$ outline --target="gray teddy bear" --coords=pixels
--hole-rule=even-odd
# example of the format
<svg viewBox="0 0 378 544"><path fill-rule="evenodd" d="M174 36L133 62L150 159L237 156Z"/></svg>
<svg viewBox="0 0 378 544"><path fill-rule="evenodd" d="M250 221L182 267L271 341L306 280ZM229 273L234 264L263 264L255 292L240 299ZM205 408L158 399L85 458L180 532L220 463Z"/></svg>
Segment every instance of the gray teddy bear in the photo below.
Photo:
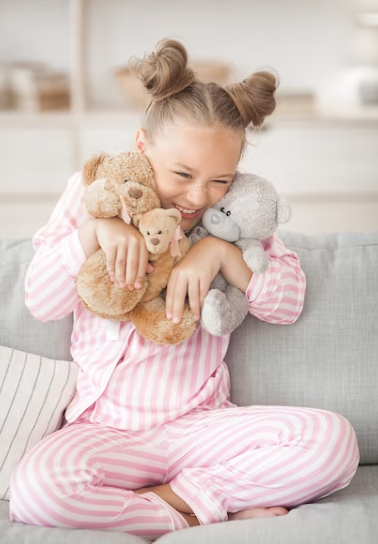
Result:
<svg viewBox="0 0 378 544"><path fill-rule="evenodd" d="M271 182L252 174L245 174L237 172L228 192L214 207L206 211L202 219L202 225L195 228L190 236L191 241L195 243L206 236L211 235L236 244L243 252L243 257L247 265L254 273L261 274L267 270L269 263L269 259L260 241L269 237L277 230L279 224L288 222L291 217L291 208L289 202L279 196ZM241 324L248 312L248 304L245 294L235 287L228 284L219 273L214 279L204 302L201 314L201 326L212 335L220 336L229 334Z"/></svg>

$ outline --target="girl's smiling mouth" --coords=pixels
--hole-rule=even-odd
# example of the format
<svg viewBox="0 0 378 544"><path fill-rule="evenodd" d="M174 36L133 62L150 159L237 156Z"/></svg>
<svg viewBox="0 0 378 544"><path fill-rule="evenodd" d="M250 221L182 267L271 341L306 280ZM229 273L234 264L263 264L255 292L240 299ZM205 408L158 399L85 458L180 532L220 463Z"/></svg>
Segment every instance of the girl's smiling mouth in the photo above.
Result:
<svg viewBox="0 0 378 544"><path fill-rule="evenodd" d="M185 208L182 207L176 204L174 204L174 207L179 210L181 214L184 219L190 219L194 218L198 216L202 210L203 209L197 209L193 210Z"/></svg>

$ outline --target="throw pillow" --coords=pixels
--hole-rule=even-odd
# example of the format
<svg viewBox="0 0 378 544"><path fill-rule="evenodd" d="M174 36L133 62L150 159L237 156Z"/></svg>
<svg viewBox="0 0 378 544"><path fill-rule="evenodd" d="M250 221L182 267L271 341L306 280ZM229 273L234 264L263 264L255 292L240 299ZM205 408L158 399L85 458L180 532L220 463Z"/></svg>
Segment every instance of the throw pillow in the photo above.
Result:
<svg viewBox="0 0 378 544"><path fill-rule="evenodd" d="M78 368L74 362L55 360L0 346L0 499L9 500L9 485L11 473L23 456L38 442L49 434L59 429L61 425L65 409L74 395Z"/></svg>

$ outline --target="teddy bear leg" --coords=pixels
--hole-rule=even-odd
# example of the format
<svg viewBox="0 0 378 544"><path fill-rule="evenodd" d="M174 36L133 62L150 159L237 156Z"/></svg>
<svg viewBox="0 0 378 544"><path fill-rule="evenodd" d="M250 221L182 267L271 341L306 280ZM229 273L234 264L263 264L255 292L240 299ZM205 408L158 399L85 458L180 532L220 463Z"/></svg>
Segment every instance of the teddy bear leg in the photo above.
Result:
<svg viewBox="0 0 378 544"><path fill-rule="evenodd" d="M146 278L142 289L130 291L127 289L120 289L116 283L110 282L107 271L105 253L101 250L99 250L88 258L79 272L77 278L77 287L78 295L85 308L96 315L105 319L122 320L128 320L128 312L136 306L143 296L148 284Z"/></svg>
<svg viewBox="0 0 378 544"><path fill-rule="evenodd" d="M244 294L238 289L229 285L224 293L216 289L211 289L206 296L201 314L201 325L206 331L215 336L223 336L231 333L241 324L248 312L248 302Z"/></svg>
<svg viewBox="0 0 378 544"><path fill-rule="evenodd" d="M138 333L147 340L154 343L164 345L181 343L191 337L196 329L197 323L188 305L185 305L182 321L178 324L174 324L173 321L166 318L166 306L165 301L162 297L158 297L152 300L138 304L129 314L130 319Z"/></svg>

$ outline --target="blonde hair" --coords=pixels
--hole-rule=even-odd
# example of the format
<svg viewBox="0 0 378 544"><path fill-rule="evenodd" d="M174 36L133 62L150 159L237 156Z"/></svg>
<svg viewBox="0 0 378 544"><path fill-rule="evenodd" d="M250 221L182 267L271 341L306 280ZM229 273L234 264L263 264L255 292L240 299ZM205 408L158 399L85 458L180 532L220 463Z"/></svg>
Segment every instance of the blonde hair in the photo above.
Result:
<svg viewBox="0 0 378 544"><path fill-rule="evenodd" d="M184 46L176 40L165 39L158 42L155 51L141 59L131 58L130 66L152 97L145 114L145 127L150 141L178 118L194 124L207 126L213 128L220 127L240 132L243 136L243 149L246 141L245 130L251 123L254 128L260 128L265 118L274 111L276 104L274 95L277 85L276 79L271 73L264 71L254 73L241 82L222 87L215 83L205 83L197 79L193 71L188 65L188 55Z"/></svg>

